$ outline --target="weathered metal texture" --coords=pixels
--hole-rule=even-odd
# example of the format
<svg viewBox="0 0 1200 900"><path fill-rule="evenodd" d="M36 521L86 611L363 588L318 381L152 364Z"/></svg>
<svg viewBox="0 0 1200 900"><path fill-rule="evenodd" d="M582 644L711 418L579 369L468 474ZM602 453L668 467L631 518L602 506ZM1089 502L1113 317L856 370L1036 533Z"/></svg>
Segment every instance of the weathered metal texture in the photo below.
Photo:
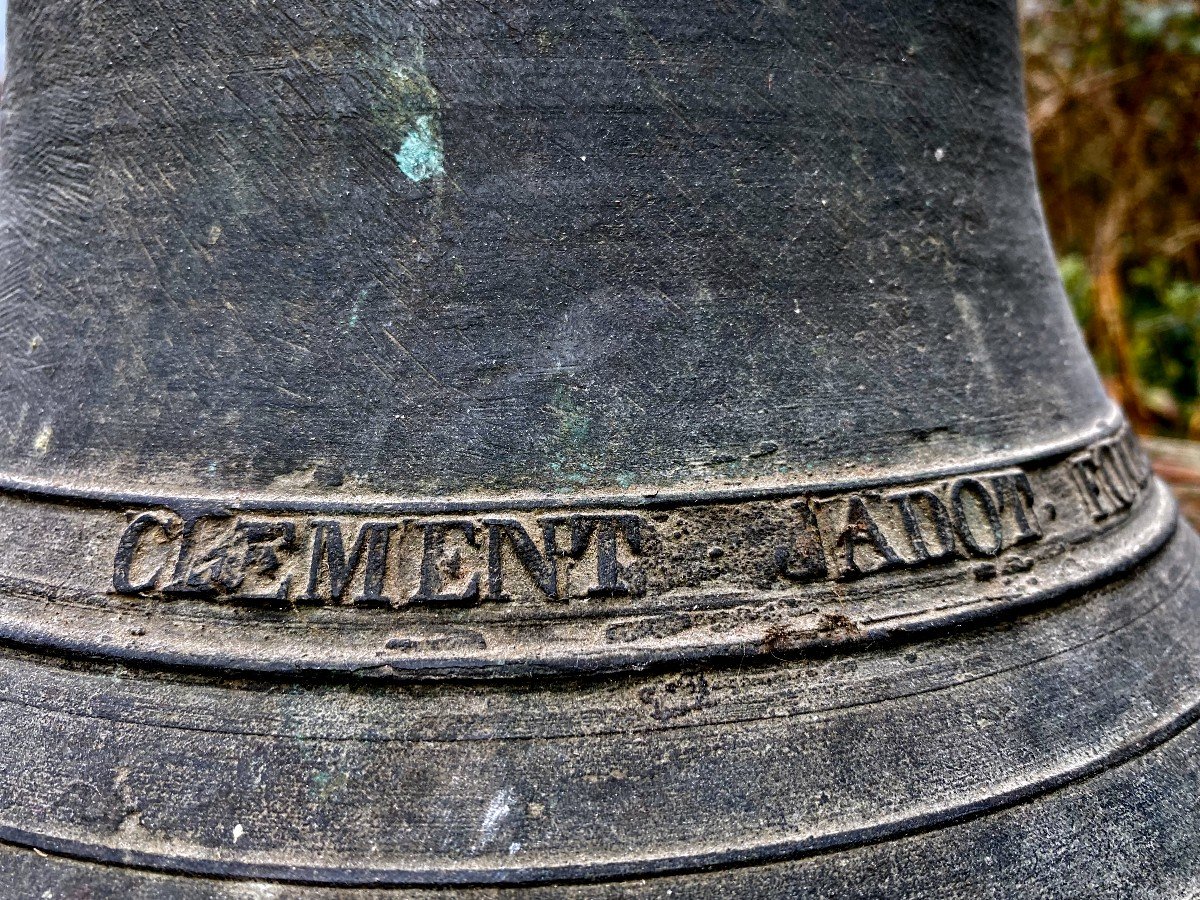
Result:
<svg viewBox="0 0 1200 900"><path fill-rule="evenodd" d="M20 0L12 3L0 170L0 639L0 891L7 896L179 897L441 895L619 896L1168 896L1200 890L1196 796L1200 666L1196 540L1098 384L1057 283L1031 176L1012 6L1006 2L521 2Z"/></svg>

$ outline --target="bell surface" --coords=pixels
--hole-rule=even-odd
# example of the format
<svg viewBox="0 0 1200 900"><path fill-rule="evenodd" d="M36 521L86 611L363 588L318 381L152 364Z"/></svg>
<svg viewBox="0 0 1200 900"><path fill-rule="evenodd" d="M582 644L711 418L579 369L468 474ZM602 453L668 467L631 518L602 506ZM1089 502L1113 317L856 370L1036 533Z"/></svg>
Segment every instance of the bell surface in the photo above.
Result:
<svg viewBox="0 0 1200 900"><path fill-rule="evenodd" d="M720 0L710 3L560 0L256 0L11 0L0 176L0 895L15 897L569 897L1188 896L1200 888L1200 645L1197 541L1098 381L1059 284L1033 181L1013 0Z"/></svg>

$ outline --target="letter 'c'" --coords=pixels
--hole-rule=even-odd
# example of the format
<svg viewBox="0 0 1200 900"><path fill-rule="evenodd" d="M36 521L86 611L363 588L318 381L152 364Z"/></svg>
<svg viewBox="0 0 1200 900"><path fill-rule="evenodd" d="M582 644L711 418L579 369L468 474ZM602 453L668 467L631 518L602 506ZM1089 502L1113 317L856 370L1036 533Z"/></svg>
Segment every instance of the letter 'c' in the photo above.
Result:
<svg viewBox="0 0 1200 900"><path fill-rule="evenodd" d="M124 594L137 594L150 589L154 586L162 572L162 564L145 580L135 585L130 582L130 577L134 556L143 537L147 532L156 527L166 533L170 523L151 513L143 513L131 521L120 538L114 559L113 586L116 592Z"/></svg>

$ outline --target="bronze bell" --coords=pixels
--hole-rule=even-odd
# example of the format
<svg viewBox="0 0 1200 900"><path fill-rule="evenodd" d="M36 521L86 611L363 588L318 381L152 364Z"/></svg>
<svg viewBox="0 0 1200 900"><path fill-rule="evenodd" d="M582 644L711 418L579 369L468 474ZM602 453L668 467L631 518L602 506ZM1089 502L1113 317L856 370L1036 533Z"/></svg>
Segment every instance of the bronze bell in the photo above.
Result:
<svg viewBox="0 0 1200 900"><path fill-rule="evenodd" d="M445 897L463 897L1176 896L1199 888L1200 660L1196 539L1099 384L1059 287L1032 179L1012 0L774 0L767 2L367 0L17 0L11 3L0 166L0 407L5 425L0 452L0 893L7 897Z"/></svg>

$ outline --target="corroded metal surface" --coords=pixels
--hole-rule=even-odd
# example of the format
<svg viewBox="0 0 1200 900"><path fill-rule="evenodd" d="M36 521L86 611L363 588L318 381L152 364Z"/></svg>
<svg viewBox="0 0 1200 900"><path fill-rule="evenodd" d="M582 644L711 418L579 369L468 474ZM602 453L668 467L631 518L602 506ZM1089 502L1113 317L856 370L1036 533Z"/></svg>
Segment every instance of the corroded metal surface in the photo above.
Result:
<svg viewBox="0 0 1200 900"><path fill-rule="evenodd" d="M484 503L378 501L297 505L272 499L221 501L95 496L90 506L26 487L23 499L7 501L2 532L24 568L3 572L11 599L0 619L0 634L96 656L184 663L223 670L331 670L380 675L526 674L532 671L606 671L656 662L737 658L836 643L867 642L1008 612L1088 587L1156 551L1174 529L1175 510L1127 430L1011 465L1008 459L936 478L703 492L530 499ZM26 575L32 559L41 584Z"/></svg>
<svg viewBox="0 0 1200 900"><path fill-rule="evenodd" d="M1198 888L1195 723L1200 714L1197 540L1096 379L1057 283L1033 188L1010 3L568 3L351 0L334 3L14 2L0 164L0 641L0 894L215 897L527 892L539 896L980 896L1188 895Z"/></svg>

